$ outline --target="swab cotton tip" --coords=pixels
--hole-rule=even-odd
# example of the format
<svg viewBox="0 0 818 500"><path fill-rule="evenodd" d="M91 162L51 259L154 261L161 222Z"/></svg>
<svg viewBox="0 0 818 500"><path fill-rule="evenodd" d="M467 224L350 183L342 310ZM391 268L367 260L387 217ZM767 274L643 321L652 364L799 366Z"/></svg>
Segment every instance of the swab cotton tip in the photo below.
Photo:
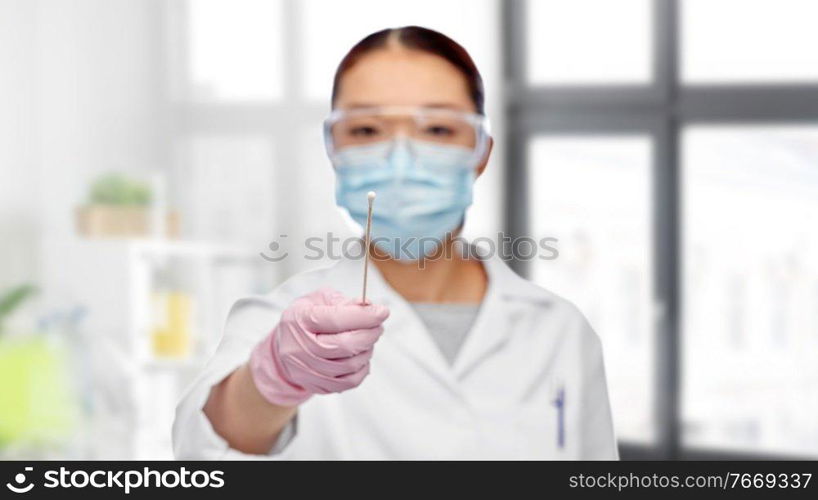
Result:
<svg viewBox="0 0 818 500"><path fill-rule="evenodd" d="M375 199L376 195L377 194L373 191L369 191L367 195L368 200L371 201Z"/></svg>

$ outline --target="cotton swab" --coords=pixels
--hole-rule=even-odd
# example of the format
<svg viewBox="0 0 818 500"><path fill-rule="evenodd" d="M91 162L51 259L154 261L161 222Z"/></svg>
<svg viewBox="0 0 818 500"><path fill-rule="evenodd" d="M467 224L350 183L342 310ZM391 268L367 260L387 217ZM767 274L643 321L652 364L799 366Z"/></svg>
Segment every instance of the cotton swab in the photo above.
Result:
<svg viewBox="0 0 818 500"><path fill-rule="evenodd" d="M367 193L368 207L368 211L367 222L365 232L365 238L364 249L365 253L364 264L363 283L362 300L362 304L367 305L366 295L367 291L368 271L369 254L371 241L371 229L373 208L373 204L376 196L375 192L371 191Z"/></svg>

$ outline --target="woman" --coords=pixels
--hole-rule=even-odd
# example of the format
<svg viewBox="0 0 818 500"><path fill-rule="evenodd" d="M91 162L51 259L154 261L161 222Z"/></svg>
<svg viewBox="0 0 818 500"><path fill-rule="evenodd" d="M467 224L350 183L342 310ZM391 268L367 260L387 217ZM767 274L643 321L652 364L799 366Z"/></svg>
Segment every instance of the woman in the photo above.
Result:
<svg viewBox="0 0 818 500"><path fill-rule="evenodd" d="M416 26L378 31L359 42L341 62L334 81L333 111L325 125L327 149L337 177L337 202L362 226L367 218L367 192L377 192L370 250L373 262L366 305L359 299L362 261L344 260L329 268L295 276L265 297L242 299L232 308L218 352L178 408L174 431L174 450L179 458L219 458L258 455L273 459L501 459L506 458L617 459L599 340L579 311L567 301L518 277L497 257L480 251L476 259L455 244L472 196L472 183L485 169L493 143L486 126L482 80L466 50L442 34Z"/></svg>

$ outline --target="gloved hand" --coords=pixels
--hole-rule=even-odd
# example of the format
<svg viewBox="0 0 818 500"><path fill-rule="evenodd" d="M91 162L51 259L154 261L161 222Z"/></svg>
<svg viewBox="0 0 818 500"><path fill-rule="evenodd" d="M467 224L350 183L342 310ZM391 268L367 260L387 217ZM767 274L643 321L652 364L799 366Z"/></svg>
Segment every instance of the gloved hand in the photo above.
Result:
<svg viewBox="0 0 818 500"><path fill-rule="evenodd" d="M373 346L383 332L382 322L389 316L389 309L382 305L361 305L358 300L346 298L339 292L326 287L295 300L284 312L279 322L267 337L255 347L250 360L250 369L256 386L263 397L273 404L284 406L295 406L305 401L313 394L324 394L344 391L358 386L369 373L369 361L373 352Z"/></svg>

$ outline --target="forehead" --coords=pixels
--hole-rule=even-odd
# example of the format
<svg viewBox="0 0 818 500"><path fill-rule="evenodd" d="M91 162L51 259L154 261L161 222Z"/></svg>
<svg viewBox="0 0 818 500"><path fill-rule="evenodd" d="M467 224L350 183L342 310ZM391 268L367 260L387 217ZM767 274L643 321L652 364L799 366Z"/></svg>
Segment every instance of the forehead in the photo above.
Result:
<svg viewBox="0 0 818 500"><path fill-rule="evenodd" d="M445 107L466 111L475 111L474 104L471 99L466 78L455 66L439 56L415 50L389 48L376 50L362 57L341 76L339 92L336 98L335 106L340 109L347 109L370 106L428 106Z"/></svg>

